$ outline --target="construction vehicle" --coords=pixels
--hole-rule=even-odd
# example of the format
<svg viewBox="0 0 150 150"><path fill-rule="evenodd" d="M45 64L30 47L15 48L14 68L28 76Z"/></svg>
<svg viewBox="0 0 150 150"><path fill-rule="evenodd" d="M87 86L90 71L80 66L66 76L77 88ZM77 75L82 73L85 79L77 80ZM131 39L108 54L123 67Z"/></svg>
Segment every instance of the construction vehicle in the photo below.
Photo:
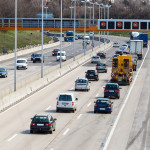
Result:
<svg viewBox="0 0 150 150"><path fill-rule="evenodd" d="M117 56L117 58L112 58L112 67L111 80L109 81L113 82L117 82L119 84L123 84L130 85L130 84L132 81L133 70L132 67L133 69L132 62L132 58L131 56L123 55L119 55L121 56Z"/></svg>

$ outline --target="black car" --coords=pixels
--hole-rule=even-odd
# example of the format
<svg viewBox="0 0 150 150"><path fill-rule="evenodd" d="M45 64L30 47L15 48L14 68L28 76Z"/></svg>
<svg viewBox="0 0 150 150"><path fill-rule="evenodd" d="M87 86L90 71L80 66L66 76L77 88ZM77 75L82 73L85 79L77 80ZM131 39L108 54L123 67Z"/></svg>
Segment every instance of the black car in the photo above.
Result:
<svg viewBox="0 0 150 150"><path fill-rule="evenodd" d="M54 133L52 132L55 131L56 126L56 122L54 121L58 120L54 118L50 115L35 115L32 119L30 126L30 133L33 133L37 131L37 132L40 131L45 131L50 133L50 134Z"/></svg>
<svg viewBox="0 0 150 150"><path fill-rule="evenodd" d="M104 98L110 97L117 98L119 99L120 97L120 91L121 87L120 89L118 83L107 83L104 90Z"/></svg>
<svg viewBox="0 0 150 150"><path fill-rule="evenodd" d="M85 77L89 80L89 79L93 79L98 81L99 79L99 78L98 74L96 70L86 70L88 71L84 73L86 73Z"/></svg>
<svg viewBox="0 0 150 150"><path fill-rule="evenodd" d="M35 53L33 60L33 63L40 62L42 61L42 54L40 53ZM44 62L44 55L43 57L43 64Z"/></svg>
<svg viewBox="0 0 150 150"><path fill-rule="evenodd" d="M78 39L83 39L83 35L77 35L78 37Z"/></svg>
<svg viewBox="0 0 150 150"><path fill-rule="evenodd" d="M36 56L34 55L38 53L32 53L31 57L31 61L33 61L33 58Z"/></svg>
<svg viewBox="0 0 150 150"><path fill-rule="evenodd" d="M97 53L97 57L98 56L101 58L106 58L106 53L102 51L101 51Z"/></svg>
<svg viewBox="0 0 150 150"><path fill-rule="evenodd" d="M107 73L107 65L104 63L102 63L98 62L96 66L96 69L99 74L99 72L103 72Z"/></svg>
<svg viewBox="0 0 150 150"><path fill-rule="evenodd" d="M6 78L8 74L7 71L7 69L5 68L0 68L0 77Z"/></svg>
<svg viewBox="0 0 150 150"><path fill-rule="evenodd" d="M115 54L123 55L123 51L121 50L117 50L116 52L115 50Z"/></svg>

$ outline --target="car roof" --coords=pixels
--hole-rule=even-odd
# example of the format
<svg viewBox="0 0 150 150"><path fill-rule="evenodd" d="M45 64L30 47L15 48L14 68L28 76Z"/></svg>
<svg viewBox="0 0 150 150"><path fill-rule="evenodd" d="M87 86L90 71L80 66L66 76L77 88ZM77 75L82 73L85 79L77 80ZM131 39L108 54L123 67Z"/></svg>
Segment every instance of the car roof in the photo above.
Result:
<svg viewBox="0 0 150 150"><path fill-rule="evenodd" d="M98 62L97 65L102 64L106 65L106 63Z"/></svg>
<svg viewBox="0 0 150 150"><path fill-rule="evenodd" d="M105 85L118 85L118 83L108 83Z"/></svg>
<svg viewBox="0 0 150 150"><path fill-rule="evenodd" d="M66 53L66 51L60 51L57 53Z"/></svg>
<svg viewBox="0 0 150 150"><path fill-rule="evenodd" d="M75 79L78 80L89 80L86 78L77 78L79 79Z"/></svg>
<svg viewBox="0 0 150 150"><path fill-rule="evenodd" d="M72 93L59 93L59 95L75 95Z"/></svg>
<svg viewBox="0 0 150 150"><path fill-rule="evenodd" d="M47 117L52 115L44 114L36 114L35 116L41 117L43 116Z"/></svg>
<svg viewBox="0 0 150 150"><path fill-rule="evenodd" d="M24 58L18 58L20 59L16 59L19 60L28 60Z"/></svg>
<svg viewBox="0 0 150 150"><path fill-rule="evenodd" d="M94 69L88 69L90 70L86 70L89 71L97 71Z"/></svg>
<svg viewBox="0 0 150 150"><path fill-rule="evenodd" d="M110 101L110 99L106 98L97 98L96 101L99 100L103 100Z"/></svg>

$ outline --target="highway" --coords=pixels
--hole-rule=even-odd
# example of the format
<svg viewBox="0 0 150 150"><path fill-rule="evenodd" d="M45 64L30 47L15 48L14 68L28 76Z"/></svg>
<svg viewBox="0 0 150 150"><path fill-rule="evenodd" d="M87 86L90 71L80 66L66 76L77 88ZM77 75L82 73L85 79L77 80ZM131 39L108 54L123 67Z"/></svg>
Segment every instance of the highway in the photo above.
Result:
<svg viewBox="0 0 150 150"><path fill-rule="evenodd" d="M150 55L149 48L144 48L144 59L138 61L138 70L134 74L134 79L130 86L122 86L120 99L112 99L114 105L112 114L108 114L100 113L94 114L93 110L94 106L94 102L97 97L103 97L104 87L106 83L110 80L111 72L111 59L117 48L111 48L106 51L106 59L102 59L102 61L107 63L108 72L99 74L99 81L91 81L91 88L89 92L79 91L74 91L74 81L79 77L85 77L85 71L89 69L95 69L95 64L91 64L90 61L85 63L52 83L44 88L3 112L0 115L1 120L0 125L0 144L1 150L77 150L100 150L104 149L113 150L124 150L129 149L142 150L146 150L150 149L149 140L150 140L149 123L149 116L150 90L150 81L149 77L150 73ZM29 134L31 118L36 114L47 114L50 113L55 118L57 118L56 125L56 130L53 134L41 133ZM56 113L56 99L59 93L66 93L70 92L75 94L78 99L77 110L75 113L63 112ZM110 41L119 41L121 45L128 39L126 38L111 36Z"/></svg>
<svg viewBox="0 0 150 150"><path fill-rule="evenodd" d="M28 69L26 70L21 70L23 69L17 70L17 83L23 80L33 76L33 75L40 74L41 72L41 63L37 62L38 63L33 63L31 60L31 54L33 53L30 53L30 54L22 56L17 57L20 58L26 58L28 61ZM14 82L14 59L10 59L3 62L0 62L0 66L2 67L6 67L8 71L8 77L6 78L0 78L0 84L4 86L0 86L0 89L1 91L6 89L12 86L13 86ZM43 64L43 70L47 70L48 69L52 66L59 64L59 61L56 61L56 56L52 56L52 50L55 48L60 48L60 46L55 46L55 47L48 49L44 49L44 57L45 61ZM61 49L66 51L67 59L69 59L73 58L73 42L63 42L63 46L64 47ZM75 41L76 55L83 53L83 48L82 44L83 40L81 39L82 40L77 40ZM90 45L87 45L87 50L89 50L92 48L90 43ZM99 45L99 41L95 41L95 46ZM40 52L41 54L41 51ZM63 64L62 65L63 67Z"/></svg>

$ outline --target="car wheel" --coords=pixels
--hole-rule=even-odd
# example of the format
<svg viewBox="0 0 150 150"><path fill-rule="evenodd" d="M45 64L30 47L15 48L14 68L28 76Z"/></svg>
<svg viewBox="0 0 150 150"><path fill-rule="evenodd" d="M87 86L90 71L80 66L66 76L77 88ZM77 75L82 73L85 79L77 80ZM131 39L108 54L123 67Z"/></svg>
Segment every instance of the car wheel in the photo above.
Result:
<svg viewBox="0 0 150 150"><path fill-rule="evenodd" d="M55 127L53 131L57 130L56 129Z"/></svg>
<svg viewBox="0 0 150 150"><path fill-rule="evenodd" d="M48 132L51 134L54 132L52 130Z"/></svg>
<svg viewBox="0 0 150 150"><path fill-rule="evenodd" d="M77 91L77 89L74 90Z"/></svg>
<svg viewBox="0 0 150 150"><path fill-rule="evenodd" d="M104 72L107 73L107 70Z"/></svg>
<svg viewBox="0 0 150 150"><path fill-rule="evenodd" d="M112 111L109 111L109 113L110 115Z"/></svg>
<svg viewBox="0 0 150 150"><path fill-rule="evenodd" d="M57 107L56 112L59 112L59 109Z"/></svg>
<svg viewBox="0 0 150 150"><path fill-rule="evenodd" d="M95 113L96 113L95 109L94 112Z"/></svg>
<svg viewBox="0 0 150 150"><path fill-rule="evenodd" d="M32 62L35 63L35 61Z"/></svg>
<svg viewBox="0 0 150 150"><path fill-rule="evenodd" d="M99 81L99 78L95 79L98 81Z"/></svg>
<svg viewBox="0 0 150 150"><path fill-rule="evenodd" d="M116 98L119 99L121 97L119 96Z"/></svg>
<svg viewBox="0 0 150 150"><path fill-rule="evenodd" d="M30 133L33 133L33 130L30 130Z"/></svg>
<svg viewBox="0 0 150 150"><path fill-rule="evenodd" d="M104 98L107 98L107 96L104 96Z"/></svg>
<svg viewBox="0 0 150 150"><path fill-rule="evenodd" d="M73 108L72 112L74 113L75 111Z"/></svg>

